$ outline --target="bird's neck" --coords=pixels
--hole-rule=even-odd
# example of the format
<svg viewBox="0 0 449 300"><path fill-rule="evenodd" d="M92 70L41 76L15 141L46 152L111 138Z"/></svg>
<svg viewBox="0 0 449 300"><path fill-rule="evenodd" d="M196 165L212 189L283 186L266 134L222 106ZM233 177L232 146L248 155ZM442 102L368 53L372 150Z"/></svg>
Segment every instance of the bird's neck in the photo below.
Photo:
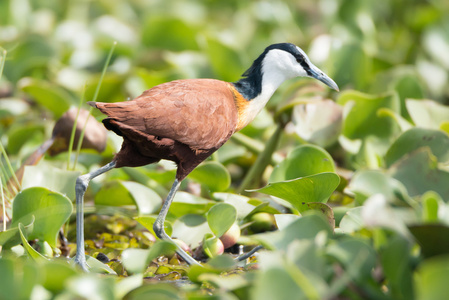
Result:
<svg viewBox="0 0 449 300"><path fill-rule="evenodd" d="M258 68L250 68L238 82L233 83L235 89L245 98L240 101L246 101L246 103L236 103L239 108L239 113L243 117L240 119L241 127L242 128L252 121L256 116L265 106L278 87L287 79L284 74L277 72L269 72L272 70L265 70L262 65Z"/></svg>

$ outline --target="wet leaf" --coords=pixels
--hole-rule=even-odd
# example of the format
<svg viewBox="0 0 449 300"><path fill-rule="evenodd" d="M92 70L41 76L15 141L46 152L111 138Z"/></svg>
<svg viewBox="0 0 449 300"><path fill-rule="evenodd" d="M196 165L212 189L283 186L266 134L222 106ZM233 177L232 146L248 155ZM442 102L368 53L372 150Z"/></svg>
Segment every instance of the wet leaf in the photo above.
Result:
<svg viewBox="0 0 449 300"><path fill-rule="evenodd" d="M252 191L256 191L278 197L288 201L300 212L307 210L307 202L326 202L330 196L337 187L340 181L338 174L328 172L330 173L322 173L291 180L280 182L274 182L269 184L265 187Z"/></svg>

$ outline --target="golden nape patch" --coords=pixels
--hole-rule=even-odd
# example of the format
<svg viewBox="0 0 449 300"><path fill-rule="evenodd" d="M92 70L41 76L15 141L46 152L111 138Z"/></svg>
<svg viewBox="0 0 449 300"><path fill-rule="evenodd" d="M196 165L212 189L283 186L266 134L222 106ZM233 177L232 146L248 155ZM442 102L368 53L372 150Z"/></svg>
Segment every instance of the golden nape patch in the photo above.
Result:
<svg viewBox="0 0 449 300"><path fill-rule="evenodd" d="M236 128L236 132L240 130L248 124L248 108L250 103L244 96L239 93L235 87L231 84L229 84L229 86L234 98L234 102L237 108L238 114L238 120Z"/></svg>

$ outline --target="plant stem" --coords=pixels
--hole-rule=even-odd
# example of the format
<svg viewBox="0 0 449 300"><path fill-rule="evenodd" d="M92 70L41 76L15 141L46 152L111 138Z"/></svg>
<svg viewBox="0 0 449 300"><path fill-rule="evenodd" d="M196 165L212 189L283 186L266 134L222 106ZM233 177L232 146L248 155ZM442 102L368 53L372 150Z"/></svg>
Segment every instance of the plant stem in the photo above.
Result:
<svg viewBox="0 0 449 300"><path fill-rule="evenodd" d="M253 183L257 182L259 180L268 164L270 164L272 156L277 147L283 130L283 126L278 123L275 131L268 141L265 147L247 173L237 190L238 193L241 193Z"/></svg>

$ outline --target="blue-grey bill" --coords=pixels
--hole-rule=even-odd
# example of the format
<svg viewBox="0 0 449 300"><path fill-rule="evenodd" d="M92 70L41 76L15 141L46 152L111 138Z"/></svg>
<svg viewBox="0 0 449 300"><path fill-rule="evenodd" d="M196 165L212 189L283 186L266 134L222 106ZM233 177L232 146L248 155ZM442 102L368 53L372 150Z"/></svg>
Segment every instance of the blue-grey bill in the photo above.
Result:
<svg viewBox="0 0 449 300"><path fill-rule="evenodd" d="M322 82L328 86L332 89L339 91L339 87L338 86L332 79L319 69L317 67L313 66L312 66L310 70L311 76L312 77Z"/></svg>

